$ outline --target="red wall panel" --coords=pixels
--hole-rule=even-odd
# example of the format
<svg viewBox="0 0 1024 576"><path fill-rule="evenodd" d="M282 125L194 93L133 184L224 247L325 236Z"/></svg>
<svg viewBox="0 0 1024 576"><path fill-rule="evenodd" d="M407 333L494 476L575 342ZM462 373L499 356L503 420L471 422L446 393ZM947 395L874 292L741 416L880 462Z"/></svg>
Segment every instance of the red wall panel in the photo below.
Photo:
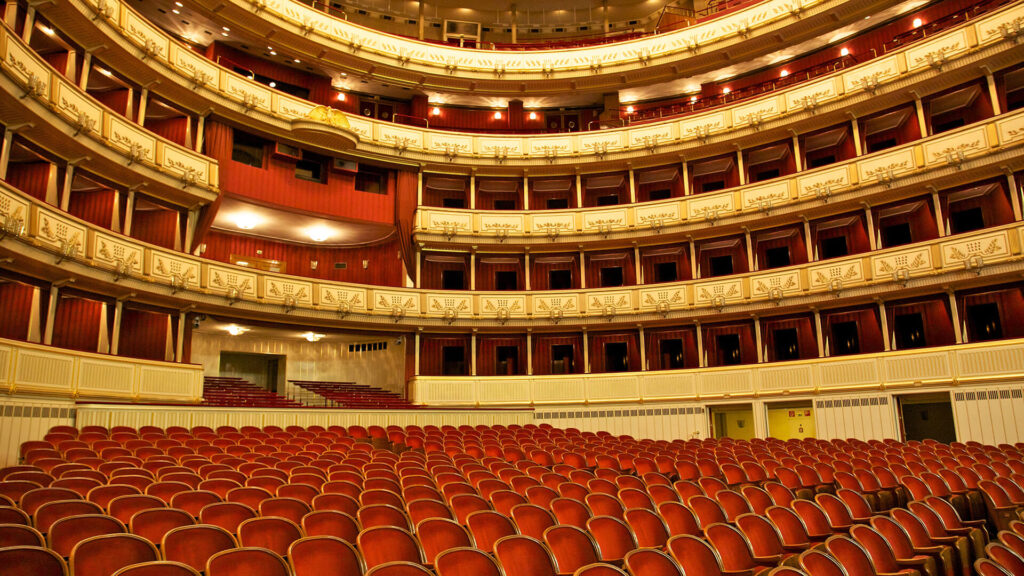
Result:
<svg viewBox="0 0 1024 576"><path fill-rule="evenodd" d="M589 335L591 373L600 373L607 372L610 367L606 365L606 344L623 343L627 345L627 353L628 371L637 371L641 370L638 339L638 334L634 332L624 332L620 333L593 333Z"/></svg>
<svg viewBox="0 0 1024 576"><path fill-rule="evenodd" d="M108 189L103 189L87 192L72 192L68 209L69 213L88 222L107 229L111 229L114 211L115 191Z"/></svg>
<svg viewBox="0 0 1024 576"><path fill-rule="evenodd" d="M525 336L480 336L477 341L477 375L483 376L504 375L521 375L527 373L526 358ZM516 370L505 374L497 374L497 351L498 347L517 347Z"/></svg>
<svg viewBox="0 0 1024 576"><path fill-rule="evenodd" d="M32 162L30 163L12 163L9 168L6 180L7 183L38 200L46 201L47 189L49 184L51 164L47 162Z"/></svg>
<svg viewBox="0 0 1024 576"><path fill-rule="evenodd" d="M54 323L52 345L58 347L90 352L97 352L99 339L101 315L103 310L102 302L76 297L63 297L59 299Z"/></svg>
<svg viewBox="0 0 1024 576"><path fill-rule="evenodd" d="M545 334L534 336L533 371L535 375L551 375L552 361L552 350L553 346L565 345L573 347L572 372L578 374L584 372L582 348L582 336L578 334L558 335Z"/></svg>
<svg viewBox="0 0 1024 576"><path fill-rule="evenodd" d="M153 120L147 119L145 122L145 128L150 131L180 145L187 146L186 138L189 122L189 118L171 118L163 120Z"/></svg>
<svg viewBox="0 0 1024 576"><path fill-rule="evenodd" d="M133 219L131 231L131 237L171 250L175 249L175 242L179 224L178 213L169 210L158 209L154 210L136 210L133 215Z"/></svg>
<svg viewBox="0 0 1024 576"><path fill-rule="evenodd" d="M161 361L165 359L168 333L168 314L158 313L126 308L122 311L121 330L119 344L118 355L130 357Z"/></svg>
<svg viewBox="0 0 1024 576"><path fill-rule="evenodd" d="M28 332L30 320L32 299L34 291L33 286L16 282L0 283L0 338L5 338L25 341L28 337Z"/></svg>

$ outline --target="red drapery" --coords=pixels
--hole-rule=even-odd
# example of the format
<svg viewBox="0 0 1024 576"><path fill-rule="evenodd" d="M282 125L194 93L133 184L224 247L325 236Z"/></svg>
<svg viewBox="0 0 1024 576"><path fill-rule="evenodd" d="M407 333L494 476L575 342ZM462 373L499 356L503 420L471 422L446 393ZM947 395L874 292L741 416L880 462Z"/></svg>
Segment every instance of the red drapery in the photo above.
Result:
<svg viewBox="0 0 1024 576"><path fill-rule="evenodd" d="M534 336L533 371L535 375L547 375L552 374L553 360L553 346L571 346L573 351L571 373L579 374L584 372L582 348L582 336L578 334L562 335L545 334Z"/></svg>
<svg viewBox="0 0 1024 576"><path fill-rule="evenodd" d="M587 177L582 179L583 193L583 201L584 207L592 207L601 206L599 198L613 196L617 199L612 204L622 204L629 203L630 199L629 195L628 174L624 173L611 173L598 176Z"/></svg>
<svg viewBox="0 0 1024 576"><path fill-rule="evenodd" d="M670 263L676 263L676 280L691 280L691 268L689 260L689 249L687 245L678 245L643 249L641 251L641 269L645 284L652 284L657 282L655 269L659 264Z"/></svg>
<svg viewBox="0 0 1024 576"><path fill-rule="evenodd" d="M69 213L88 222L107 229L111 229L114 216L114 203L116 195L114 191L109 189L101 189L92 191L78 192L72 192L69 203Z"/></svg>
<svg viewBox="0 0 1024 576"><path fill-rule="evenodd" d="M121 327L118 355L130 357L161 361L165 359L167 343L169 314L124 308L122 312Z"/></svg>
<svg viewBox="0 0 1024 576"><path fill-rule="evenodd" d="M90 352L98 352L101 316L103 309L103 302L69 295L63 294L59 300L53 326L52 346Z"/></svg>
<svg viewBox="0 0 1024 576"><path fill-rule="evenodd" d="M749 268L747 257L746 244L743 238L729 238L720 240L700 242L697 247L699 268L702 277L712 277L711 259L727 256L732 258L732 274L746 273Z"/></svg>
<svg viewBox="0 0 1024 576"><path fill-rule="evenodd" d="M177 212L163 209L155 209L153 210L135 210L132 222L131 237L168 249L174 249L180 224Z"/></svg>
<svg viewBox="0 0 1024 576"><path fill-rule="evenodd" d="M614 252L586 253L586 271L588 288L597 288L602 286L602 268L622 268L622 286L636 285L635 268L632 251L616 251Z"/></svg>
<svg viewBox="0 0 1024 576"><path fill-rule="evenodd" d="M850 254L862 253L870 250L870 244L864 221L863 214L857 213L832 217L813 223L812 228L816 245L820 255L821 249L821 241L836 237L845 237L847 241L847 247Z"/></svg>
<svg viewBox="0 0 1024 576"><path fill-rule="evenodd" d="M703 343L708 366L720 366L732 364L748 364L757 362L757 354L753 323L743 323L741 324L703 326ZM719 337L727 337L733 335L738 336L739 340L738 358L733 357L729 350L719 346Z"/></svg>
<svg viewBox="0 0 1024 576"><path fill-rule="evenodd" d="M765 269L768 262L767 252L771 249L782 248L788 249L790 265L799 265L807 262L807 254L802 227L797 226L790 228L759 232L754 240L756 256L759 269Z"/></svg>
<svg viewBox="0 0 1024 576"><path fill-rule="evenodd" d="M752 183L795 173L796 169L795 157L792 151L792 146L790 142L778 142L768 145L744 151L745 165L747 173L747 182ZM778 176L772 176L768 175L762 178L757 177L761 174L773 170L778 170Z"/></svg>
<svg viewBox="0 0 1024 576"><path fill-rule="evenodd" d="M916 119L916 112L913 105L908 105L877 113L869 117L861 119L860 129L863 136L866 151L871 151L875 145L893 138L898 146L921 138L920 126ZM867 128L873 119L896 112L902 112L904 116L903 122L895 128L873 133Z"/></svg>
<svg viewBox="0 0 1024 576"><path fill-rule="evenodd" d="M563 254L559 255L549 255L539 256L531 261L531 288L535 290L551 290L549 274L551 271L564 270L570 271L572 281L571 288L578 289L580 285L579 278L579 265L576 254Z"/></svg>
<svg viewBox="0 0 1024 576"><path fill-rule="evenodd" d="M830 353L835 355L836 343L832 341L832 326L839 323L850 322L856 322L860 353L874 353L883 351L884 347L880 323L877 308L866 308L842 311L825 311L821 312L824 336L828 339Z"/></svg>
<svg viewBox="0 0 1024 576"><path fill-rule="evenodd" d="M111 91L96 93L91 93L97 100L118 114L134 121L134 106L130 118L127 113L130 100L128 89L117 89Z"/></svg>
<svg viewBox="0 0 1024 576"><path fill-rule="evenodd" d="M1024 337L1024 324L1021 320L1024 316L1024 295L1020 286L1008 287L1010 288L992 289L987 291L962 295L959 304L959 314L966 319L969 340L976 341L991 339L992 336L986 334L982 331L984 327L976 325L972 320L970 312L972 306L995 303L998 307L999 321L1003 338L1017 338Z"/></svg>
<svg viewBox="0 0 1024 576"><path fill-rule="evenodd" d="M27 340L32 308L32 300L35 288L30 285L12 281L0 283L0 337L24 341Z"/></svg>
<svg viewBox="0 0 1024 576"><path fill-rule="evenodd" d="M263 167L255 167L232 160L233 131L229 126L216 122L208 122L206 126L205 143L207 154L219 161L220 188L226 194L253 199L263 203L331 216L392 224L394 220L394 178L388 178L388 194L355 191L355 175L350 172L333 169L329 158L322 165L323 183L295 178L296 161L273 155L271 145L265 150Z"/></svg>
<svg viewBox="0 0 1024 576"><path fill-rule="evenodd" d="M805 359L816 358L818 354L814 325L812 317L801 316L792 318L774 318L762 319L762 336L767 360L772 362L781 360L776 354L776 331L787 330L795 330L797 337L797 351L799 359Z"/></svg>
<svg viewBox="0 0 1024 576"><path fill-rule="evenodd" d="M398 238L390 238L378 244L345 248L285 243L252 236L231 234L218 230L208 232L205 239L207 247L203 257L229 263L231 256L256 257L278 260L286 264L286 272L293 275L330 280L387 286L402 286L404 282L399 256ZM367 260L367 268L362 267L362 260ZM335 267L344 262L345 268ZM262 251L262 255L257 255L258 250ZM316 261L316 269L311 268Z"/></svg>
<svg viewBox="0 0 1024 576"><path fill-rule="evenodd" d="M711 183L722 182L725 188L731 188L739 185L739 173L736 163L735 154L704 159L690 164L691 191L695 194L704 193L704 186ZM712 192L716 190L708 190Z"/></svg>
<svg viewBox="0 0 1024 576"><path fill-rule="evenodd" d="M926 119L930 133L935 133L936 125L941 125L955 119L961 119L965 125L978 122L989 118L994 114L990 96L984 80L979 80L960 85L932 95L925 100ZM946 103L942 97L956 92L960 93L953 98L959 98L965 89L971 91L977 96L965 106L946 112L942 112L946 107Z"/></svg>
<svg viewBox="0 0 1024 576"><path fill-rule="evenodd" d="M548 200L565 199L567 208L576 208L577 202L574 178L555 178L557 179L535 180L530 180L530 210L548 210Z"/></svg>
<svg viewBox="0 0 1024 576"><path fill-rule="evenodd" d="M889 328L895 342L895 329L898 317L902 315L920 315L924 330L924 346L942 346L955 344L955 335L947 298L939 298L925 301L913 302L887 303L887 317Z"/></svg>
<svg viewBox="0 0 1024 576"><path fill-rule="evenodd" d="M917 198L886 206L874 208L878 229L883 231L886 227L906 223L910 226L912 242L919 242L938 238L937 226L932 209L932 202L930 198Z"/></svg>
<svg viewBox="0 0 1024 576"><path fill-rule="evenodd" d="M335 108L343 108L344 102L338 101L336 96L337 92L331 88L331 78L304 72L296 68L282 65L262 58L254 57L241 51L217 42L213 42L206 48L206 56L229 69L237 68L244 70L243 74L252 73L309 90L309 96L308 100L320 104L330 105ZM351 109L345 111L356 112L354 104ZM356 101L355 96L345 99Z"/></svg>
<svg viewBox="0 0 1024 576"><path fill-rule="evenodd" d="M477 374L481 376L504 375L519 375L526 374L526 363L527 359L525 341L525 336L482 336L477 339ZM499 347L516 347L515 367L510 364L506 365L507 372L498 373L498 358L497 353Z"/></svg>
<svg viewBox="0 0 1024 576"><path fill-rule="evenodd" d="M524 290L524 277L523 260L516 255L477 255L476 289L482 291L497 290L496 277L498 272L514 272L516 276L516 283L515 290Z"/></svg>
<svg viewBox="0 0 1024 576"><path fill-rule="evenodd" d="M463 289L470 289L470 274L468 264L468 256L452 254L422 253L423 261L421 267L421 288L437 290L443 289L443 277L445 271L463 271Z"/></svg>
<svg viewBox="0 0 1024 576"><path fill-rule="evenodd" d="M496 210L497 202L501 201L506 205L511 204L511 209L518 210L523 209L522 203L523 197L521 189L522 180L496 179L490 180L478 180L476 188L476 208L483 210Z"/></svg>
<svg viewBox="0 0 1024 576"><path fill-rule="evenodd" d="M663 350L662 342L673 340L681 340L683 368L699 368L698 348L696 338L696 329L692 327L686 328L657 330L647 331L645 335L646 341L646 356L649 370L664 370L671 369L667 350Z"/></svg>
<svg viewBox="0 0 1024 576"><path fill-rule="evenodd" d="M189 119L184 117L159 120L151 120L147 119L145 122L145 128L150 131L182 146L186 146Z"/></svg>
<svg viewBox="0 0 1024 576"><path fill-rule="evenodd" d="M652 201L651 193L655 191L668 190L670 197L680 197L684 195L684 184L678 167L651 170L635 174L637 197L638 202Z"/></svg>
<svg viewBox="0 0 1024 576"><path fill-rule="evenodd" d="M396 171L395 176L395 221L399 232L398 236L402 257L405 262L407 270L411 271L415 269L414 252L412 245L412 231L415 223L414 219L417 206L417 174L407 171Z"/></svg>
<svg viewBox="0 0 1024 576"><path fill-rule="evenodd" d="M463 349L463 369L460 374L448 374L452 375L468 375L470 364L470 346L468 337L460 336L425 336L421 342L420 367L420 374L430 376L438 376L443 375L444 359L444 349L451 347Z"/></svg>
<svg viewBox="0 0 1024 576"><path fill-rule="evenodd" d="M469 208L469 189L468 180L458 176L444 177L428 177L424 179L423 196L423 203L425 206L444 207L446 200L461 201L462 208Z"/></svg>
<svg viewBox="0 0 1024 576"><path fill-rule="evenodd" d="M834 163L854 158L856 154L855 142L852 136L850 126L845 124L841 126L834 126L800 136L801 148L804 152L804 169L811 169L812 161L818 160L828 156L834 156ZM841 133L834 141L824 134L834 135L837 130Z"/></svg>
<svg viewBox="0 0 1024 576"><path fill-rule="evenodd" d="M590 349L590 358L591 372L596 373L615 371L613 366L608 363L615 360L606 357L607 344L627 344L627 362L626 371L637 371L641 370L638 340L638 334L634 332L623 332L621 333L591 333L588 338Z"/></svg>
<svg viewBox="0 0 1024 576"><path fill-rule="evenodd" d="M981 210L984 226L999 226L1013 222L1013 213L1012 206L1008 197L1004 178L992 181L974 184L970 186L942 192L942 206L947 218L952 219L954 212L964 211L977 208Z"/></svg>
<svg viewBox="0 0 1024 576"><path fill-rule="evenodd" d="M47 162L31 162L27 163L14 163L10 164L6 180L11 185L32 197L45 202L50 181L51 164Z"/></svg>

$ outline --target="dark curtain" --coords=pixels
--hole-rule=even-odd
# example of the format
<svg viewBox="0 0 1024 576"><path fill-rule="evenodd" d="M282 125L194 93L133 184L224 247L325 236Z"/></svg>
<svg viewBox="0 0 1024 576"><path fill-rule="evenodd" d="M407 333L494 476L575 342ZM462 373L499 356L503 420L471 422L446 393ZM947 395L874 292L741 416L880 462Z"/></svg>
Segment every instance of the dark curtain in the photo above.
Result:
<svg viewBox="0 0 1024 576"><path fill-rule="evenodd" d="M285 66L263 58L256 57L218 42L213 42L206 49L206 56L229 69L239 68L247 75L252 73L309 90L309 101L330 106L339 109L343 108L344 102L337 101L336 92L331 86L331 78L308 73L297 67ZM346 99L356 101L355 96ZM355 108L346 111L355 112Z"/></svg>
<svg viewBox="0 0 1024 576"><path fill-rule="evenodd" d="M859 344L861 353L876 353L884 350L884 345L877 308L876 307L843 311L830 311L822 312L823 335L828 341L830 353L834 353L835 345L831 337L832 325L845 322L855 322L857 326Z"/></svg>
<svg viewBox="0 0 1024 576"><path fill-rule="evenodd" d="M549 280L549 272L559 270L570 270L572 279L572 289L578 289L580 285L579 278L579 264L577 259L577 255L571 254L567 255L551 255L539 256L531 261L531 286L533 290L551 290Z"/></svg>
<svg viewBox="0 0 1024 576"><path fill-rule="evenodd" d="M802 226L793 228L758 233L754 240L758 269L766 269L768 250L783 247L788 249L790 260L790 265L799 265L807 262L807 253Z"/></svg>
<svg viewBox="0 0 1024 576"><path fill-rule="evenodd" d="M118 355L151 360L164 361L168 334L168 314L133 309L125 307L122 311L121 328L119 343Z"/></svg>
<svg viewBox="0 0 1024 576"><path fill-rule="evenodd" d="M527 373L527 356L524 336L480 336L477 340L477 374L481 376L506 375L522 375ZM497 370L497 351L498 347L513 347L517 348L516 365L517 370L499 374Z"/></svg>
<svg viewBox="0 0 1024 576"><path fill-rule="evenodd" d="M776 344L775 330L795 330L797 335L797 343L799 359L807 359L816 358L818 354L815 329L813 319L809 317L796 317L794 318L773 318L761 320L762 334L763 343L768 361L779 361L775 354Z"/></svg>
<svg viewBox="0 0 1024 576"><path fill-rule="evenodd" d="M691 268L689 260L689 249L686 244L674 246L641 249L640 257L642 273L645 285L656 283L655 269L657 265L672 262L676 264L677 281L692 279Z"/></svg>
<svg viewBox="0 0 1024 576"><path fill-rule="evenodd" d="M424 181L423 196L423 206L443 207L445 199L461 200L463 208L469 208L469 181L461 177L426 177Z"/></svg>
<svg viewBox="0 0 1024 576"><path fill-rule="evenodd" d="M182 146L188 146L187 141L189 118L182 117L157 120L146 119L145 123L145 128L150 131L171 141Z"/></svg>
<svg viewBox="0 0 1024 576"><path fill-rule="evenodd" d="M595 177L583 178L582 182L583 188L583 199L584 207L598 207L599 198L606 196L617 196L617 204L624 204L629 203L630 199L629 195L628 174L624 173L614 173Z"/></svg>
<svg viewBox="0 0 1024 576"><path fill-rule="evenodd" d="M699 368L699 361L695 327L685 327L687 328L653 330L647 331L645 335L646 339L646 356L649 370L666 370L671 368L667 358L662 354L661 343L668 340L681 340L682 346L684 368Z"/></svg>
<svg viewBox="0 0 1024 576"><path fill-rule="evenodd" d="M443 376L444 352L445 347L459 347L463 349L464 367L465 367L463 375L468 375L470 366L470 345L468 337L452 336L427 336L422 338L420 360L420 374L430 376Z"/></svg>
<svg viewBox="0 0 1024 576"><path fill-rule="evenodd" d="M1024 295L1021 287L1009 287L1011 288L996 289L983 292L965 294L960 297L959 307L958 311L962 318L967 318L968 328L975 328L970 321L967 310L972 306L986 304L996 304L998 308L999 320L1003 338L1015 338L1024 337ZM972 341L982 339L980 334L974 333L969 335Z"/></svg>
<svg viewBox="0 0 1024 576"><path fill-rule="evenodd" d="M920 302L900 303L887 303L887 319L892 335L895 331L896 316L919 314L922 320L926 346L940 346L951 345L955 343L955 334L947 298L943 298Z"/></svg>
<svg viewBox="0 0 1024 576"><path fill-rule="evenodd" d="M496 290L496 272L515 272L517 282L515 290L523 290L525 286L523 261L518 255L500 256L485 256L477 255L476 289L483 291Z"/></svg>
<svg viewBox="0 0 1024 576"><path fill-rule="evenodd" d="M946 191L942 193L942 204L946 218L950 219L953 212L977 208L981 210L984 223L986 227L999 226L1013 222L1013 214L1012 205L1006 191L1005 180L1000 179L995 181L973 185L965 189Z"/></svg>
<svg viewBox="0 0 1024 576"><path fill-rule="evenodd" d="M59 300L54 321L52 342L53 346L95 353L98 349L101 316L103 308L100 301L62 294Z"/></svg>
<svg viewBox="0 0 1024 576"><path fill-rule="evenodd" d="M107 229L111 229L114 216L114 203L116 195L114 191L109 189L97 190L71 193L68 210L70 214L88 222Z"/></svg>
<svg viewBox="0 0 1024 576"><path fill-rule="evenodd" d="M27 340L30 321L32 300L35 288L31 285L10 281L0 283L0 338L5 338L23 341Z"/></svg>
<svg viewBox="0 0 1024 576"><path fill-rule="evenodd" d="M695 194L703 193L704 185L713 182L723 181L725 190L739 185L739 172L735 160L735 155L728 155L728 156L705 159L690 164L691 191ZM723 171L718 171L710 173L703 173L702 166L705 162L714 162L716 163L728 161L728 168Z"/></svg>
<svg viewBox="0 0 1024 576"><path fill-rule="evenodd" d="M628 371L641 371L638 338L638 334L634 332L625 332L621 333L590 333L589 338L591 373L598 373L608 372L606 353L606 344L621 343L627 344L627 351Z"/></svg>
<svg viewBox="0 0 1024 576"><path fill-rule="evenodd" d="M153 210L136 210L133 215L131 237L154 245L174 250L179 226L178 212L162 209Z"/></svg>
<svg viewBox="0 0 1024 576"><path fill-rule="evenodd" d="M130 100L129 97L129 91L126 89L116 89L111 91L95 93L90 91L90 94L100 102L118 114L130 120L134 120L134 109L132 116L128 117L127 111Z"/></svg>
<svg viewBox="0 0 1024 576"><path fill-rule="evenodd" d="M30 196L44 202L47 200L47 194L50 178L51 162L29 162L25 163L10 163L6 180L10 185Z"/></svg>
<svg viewBox="0 0 1024 576"><path fill-rule="evenodd" d="M589 253L585 254L586 262L587 288L601 288L601 270L606 268L622 267L623 286L636 285L635 265L633 259L633 254L631 250L618 252Z"/></svg>
<svg viewBox="0 0 1024 576"><path fill-rule="evenodd" d="M644 173L635 173L636 183L637 200L640 202L652 201L651 192L659 190L669 190L670 197L674 198L683 196L685 192L684 183L682 179L678 168L671 168L671 175L667 177L663 174L666 170L664 169L650 171L658 174L650 176L655 181L645 182L646 176Z"/></svg>
<svg viewBox="0 0 1024 576"><path fill-rule="evenodd" d="M812 224L812 228L815 238L815 243L820 247L821 240L837 237L846 237L850 255L870 251L870 242L868 237L863 214L858 213L838 216ZM851 218L855 220L848 225L822 227L838 220Z"/></svg>
<svg viewBox="0 0 1024 576"><path fill-rule="evenodd" d="M733 274L747 273L749 267L747 258L746 243L744 238L732 238L698 244L698 263L701 273L701 277L711 277L711 258L726 256L732 256Z"/></svg>
<svg viewBox="0 0 1024 576"><path fill-rule="evenodd" d="M423 261L421 267L421 287L425 289L440 290L443 286L443 272L448 271L463 271L464 289L468 290L470 286L470 274L467 255L432 254L426 253L422 255Z"/></svg>
<svg viewBox="0 0 1024 576"><path fill-rule="evenodd" d="M703 326L703 343L707 359L707 366L722 366L728 364L726 356L727 350L719 348L719 336L737 335L739 339L739 357L738 362L735 361L731 364L748 364L757 362L757 351L753 323Z"/></svg>
<svg viewBox="0 0 1024 576"><path fill-rule="evenodd" d="M582 336L578 334L571 334L555 335L546 334L534 336L533 341L534 350L533 357L533 371L535 375L551 375L553 357L552 350L554 346L568 345L573 347L573 355L572 359L573 367L572 373L584 373L582 346Z"/></svg>
<svg viewBox="0 0 1024 576"><path fill-rule="evenodd" d="M912 242L919 242L938 238L938 231L930 198L920 198L895 205L875 208L879 230L898 224L906 223L910 226ZM900 208L909 208L908 204L917 204L912 212L905 212Z"/></svg>

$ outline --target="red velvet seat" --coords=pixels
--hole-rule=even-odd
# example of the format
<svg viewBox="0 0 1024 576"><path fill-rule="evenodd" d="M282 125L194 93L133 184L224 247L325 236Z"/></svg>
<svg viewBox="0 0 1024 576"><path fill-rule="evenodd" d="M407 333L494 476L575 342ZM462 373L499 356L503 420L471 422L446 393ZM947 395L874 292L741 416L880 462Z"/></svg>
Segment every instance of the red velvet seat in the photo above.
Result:
<svg viewBox="0 0 1024 576"><path fill-rule="evenodd" d="M625 515L627 523L637 540L637 545L641 548L648 548L665 549L668 540L672 535L663 519L656 513L644 508L627 509Z"/></svg>
<svg viewBox="0 0 1024 576"><path fill-rule="evenodd" d="M145 538L156 546L160 545L165 534L175 528L194 525L196 521L192 515L182 510L173 508L155 508L141 511L132 516L129 525L131 533Z"/></svg>
<svg viewBox="0 0 1024 576"><path fill-rule="evenodd" d="M366 571L362 558L355 548L354 544L331 536L308 536L292 543L289 549L288 561L295 576L360 576Z"/></svg>
<svg viewBox="0 0 1024 576"><path fill-rule="evenodd" d="M146 562L153 562L159 560L159 555L154 545L142 537L130 534L105 534L87 538L77 543L70 555L69 565L72 576L109 576L124 567Z"/></svg>
<svg viewBox="0 0 1024 576"><path fill-rule="evenodd" d="M494 511L477 511L468 516L467 525L479 549L489 552L493 552L494 543L503 537L519 534L517 527L509 518Z"/></svg>
<svg viewBox="0 0 1024 576"><path fill-rule="evenodd" d="M422 564L424 561L420 545L412 534L404 529L392 526L377 526L373 527L365 527L357 538L357 546L361 553L368 569L387 562L404 561Z"/></svg>
<svg viewBox="0 0 1024 576"><path fill-rule="evenodd" d="M236 534L239 525L246 520L257 517L256 511L244 504L237 502L221 502L207 505L199 512L199 521L204 524L210 524L223 528L232 534Z"/></svg>
<svg viewBox="0 0 1024 576"><path fill-rule="evenodd" d="M720 557L717 551L703 539L690 535L680 535L671 537L668 543L669 553L682 569L684 575L697 574L704 576L720 576L724 574Z"/></svg>
<svg viewBox="0 0 1024 576"><path fill-rule="evenodd" d="M410 562L398 561L379 565L367 571L365 576L433 576L433 572L426 568L418 564Z"/></svg>
<svg viewBox="0 0 1024 576"><path fill-rule="evenodd" d="M14 546L32 546L41 547L45 545L45 541L42 534L34 528L24 524L0 524L0 548Z"/></svg>
<svg viewBox="0 0 1024 576"><path fill-rule="evenodd" d="M837 535L831 538L825 543L829 553L836 558L850 576L877 576L881 574L887 574L884 569L895 567L895 560L890 554L886 555L880 549L875 551L879 558L883 558L884 564L876 565L874 558L859 542L846 536ZM891 573L909 576L919 576L920 573L912 569L906 568L897 570ZM868 530L873 530L867 527L863 527ZM887 544L883 547L887 550Z"/></svg>
<svg viewBox="0 0 1024 576"><path fill-rule="evenodd" d="M583 530L575 526L565 525L556 525L544 531L544 540L555 559L558 573L562 575L571 575L581 567L600 561L600 554L597 544L592 536Z"/></svg>
<svg viewBox="0 0 1024 576"><path fill-rule="evenodd" d="M427 566L433 566L435 557L440 553L449 549L472 546L473 542L466 528L452 520L443 518L429 518L420 522L416 528L416 536L419 541Z"/></svg>
<svg viewBox="0 0 1024 576"><path fill-rule="evenodd" d="M205 576L290 576L288 565L280 556L269 550L260 548L236 548L217 553L209 559L205 572Z"/></svg>
<svg viewBox="0 0 1024 576"><path fill-rule="evenodd" d="M198 571L205 570L208 560L214 555L222 551L231 549L237 546L234 536L226 529L216 526L203 524L199 525L185 526L169 530L163 537L161 545L161 552L165 560L183 563Z"/></svg>
<svg viewBox="0 0 1024 576"><path fill-rule="evenodd" d="M808 576L849 576L841 564L835 558L823 552L816 550L809 550L800 555L799 560L801 566Z"/></svg>
<svg viewBox="0 0 1024 576"><path fill-rule="evenodd" d="M73 548L80 542L93 536L126 533L125 526L117 519L109 516L99 515L78 515L59 519L52 524L47 535L47 545L63 557L69 557Z"/></svg>
<svg viewBox="0 0 1024 576"><path fill-rule="evenodd" d="M475 548L467 547L446 550L435 557L434 566L438 576L502 576L502 571L491 556ZM299 574L295 576L304 576Z"/></svg>
<svg viewBox="0 0 1024 576"><path fill-rule="evenodd" d="M13 546L0 546L0 566L4 566L4 576L68 576L68 570L63 558L53 551L40 546L33 546L15 545Z"/></svg>
<svg viewBox="0 0 1024 576"><path fill-rule="evenodd" d="M750 545L743 533L733 526L723 523L717 523L709 526L704 530L707 539L717 551L721 561L723 572L730 573L743 573L758 574L778 565L782 562L782 555L761 556L755 557Z"/></svg>
<svg viewBox="0 0 1024 576"><path fill-rule="evenodd" d="M238 527L238 540L241 546L246 547L264 548L272 551L280 556L285 556L291 543L303 537L302 532L298 525L290 520L280 517L261 517L244 521Z"/></svg>
<svg viewBox="0 0 1024 576"><path fill-rule="evenodd" d="M636 537L625 523L618 518L610 516L596 516L587 521L587 530L597 542L602 562L620 563L630 551L637 549Z"/></svg>
<svg viewBox="0 0 1024 576"><path fill-rule="evenodd" d="M502 538L495 543L494 548L496 557L504 572L505 576L557 576L557 570L554 558L544 544L528 536L515 535Z"/></svg>

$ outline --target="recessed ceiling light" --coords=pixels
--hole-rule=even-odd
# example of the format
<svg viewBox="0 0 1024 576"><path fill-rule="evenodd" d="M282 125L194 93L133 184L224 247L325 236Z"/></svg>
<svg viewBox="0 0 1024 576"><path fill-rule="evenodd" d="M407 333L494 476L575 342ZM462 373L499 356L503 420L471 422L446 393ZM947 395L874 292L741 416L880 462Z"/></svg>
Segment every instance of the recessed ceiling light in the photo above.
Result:
<svg viewBox="0 0 1024 576"><path fill-rule="evenodd" d="M176 9L172 9L172 13L176 14L180 14L180 10Z"/></svg>
<svg viewBox="0 0 1024 576"><path fill-rule="evenodd" d="M112 72L110 70L103 68L99 68L98 71L102 74L109 77L112 76Z"/></svg>
<svg viewBox="0 0 1024 576"><path fill-rule="evenodd" d="M183 7L183 4L179 1L177 1L176 0L175 5L179 7Z"/></svg>
<svg viewBox="0 0 1024 576"><path fill-rule="evenodd" d="M302 336L309 342L317 342L326 336L324 334L316 333L310 331L303 334Z"/></svg>
<svg viewBox="0 0 1024 576"><path fill-rule="evenodd" d="M231 324L224 328L229 334L233 336L237 336L249 331L250 329L239 326L235 324Z"/></svg>
<svg viewBox="0 0 1024 576"><path fill-rule="evenodd" d="M307 235L315 242L323 242L327 240L333 235L333 231L328 227L321 225L315 225L306 230Z"/></svg>
<svg viewBox="0 0 1024 576"><path fill-rule="evenodd" d="M40 26L41 31L45 34L49 36L55 35L54 34L54 29L46 26Z"/></svg>
<svg viewBox="0 0 1024 576"><path fill-rule="evenodd" d="M346 94L342 92L339 92L337 96L337 100L341 102L347 101L346 100Z"/></svg>
<svg viewBox="0 0 1024 576"><path fill-rule="evenodd" d="M227 37L229 36L229 33L227 32L221 32L222 36Z"/></svg>
<svg viewBox="0 0 1024 576"><path fill-rule="evenodd" d="M225 26L221 28L223 29L222 30L226 32L230 32L230 28L226 26Z"/></svg>
<svg viewBox="0 0 1024 576"><path fill-rule="evenodd" d="M243 212L235 215L234 217L234 221L237 227L244 230L250 230L254 228L262 222L262 218L259 216L251 212Z"/></svg>
<svg viewBox="0 0 1024 576"><path fill-rule="evenodd" d="M294 59L293 62L297 64L301 63L302 62L298 59Z"/></svg>
<svg viewBox="0 0 1024 576"><path fill-rule="evenodd" d="M277 55L276 51L271 50L270 53L272 56L276 56Z"/></svg>

